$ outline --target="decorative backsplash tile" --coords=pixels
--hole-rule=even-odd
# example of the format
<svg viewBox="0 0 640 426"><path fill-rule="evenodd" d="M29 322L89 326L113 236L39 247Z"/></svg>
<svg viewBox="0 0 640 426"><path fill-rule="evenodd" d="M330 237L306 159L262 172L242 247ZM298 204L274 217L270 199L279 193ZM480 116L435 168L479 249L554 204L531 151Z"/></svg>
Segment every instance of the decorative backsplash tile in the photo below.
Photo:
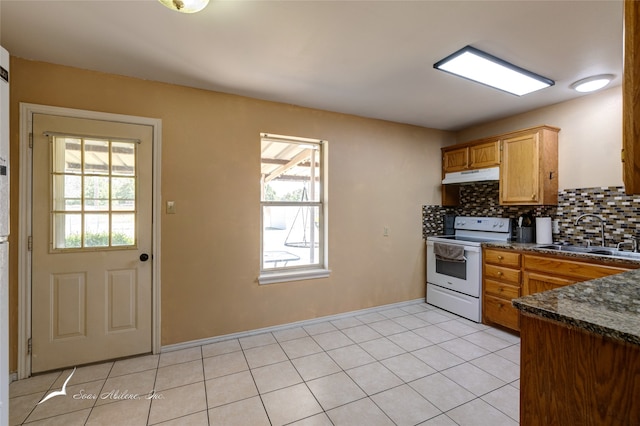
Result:
<svg viewBox="0 0 640 426"><path fill-rule="evenodd" d="M594 218L586 217L576 226L575 221L581 214L594 214L602 217L605 221L605 242L607 246L615 247L618 242L630 241L632 236L640 231L640 196L629 196L625 194L623 187L599 187L597 188L583 188L560 191L556 218L559 222L560 233L556 237L557 241L575 244L585 244L585 240L591 240L592 245L598 245L602 244L600 221Z"/></svg>
<svg viewBox="0 0 640 426"><path fill-rule="evenodd" d="M598 215L605 219L605 241L607 246L614 247L618 242L627 241L640 230L640 196L625 196L623 187L605 187L570 189L559 191L558 206L499 206L498 182L487 182L461 186L460 207L445 207L437 205L423 205L423 237L442 234L444 230L443 221L444 214L471 216L508 217L514 219L525 213L530 213L535 217L550 217L554 220L558 220L559 233L553 235L554 241L575 244L585 244L589 239L592 245L601 245L600 223L597 219L586 217L575 227L575 221L580 215L589 213Z"/></svg>
<svg viewBox="0 0 640 426"><path fill-rule="evenodd" d="M460 216L508 217L516 220L521 214L530 213L533 217L551 216L555 216L555 212L556 206L503 206L499 204L499 197L498 182L480 182L461 186L460 199L460 206L454 207L446 207L435 205L423 206L423 237L443 234L444 230L443 223L443 218L444 214L452 214Z"/></svg>

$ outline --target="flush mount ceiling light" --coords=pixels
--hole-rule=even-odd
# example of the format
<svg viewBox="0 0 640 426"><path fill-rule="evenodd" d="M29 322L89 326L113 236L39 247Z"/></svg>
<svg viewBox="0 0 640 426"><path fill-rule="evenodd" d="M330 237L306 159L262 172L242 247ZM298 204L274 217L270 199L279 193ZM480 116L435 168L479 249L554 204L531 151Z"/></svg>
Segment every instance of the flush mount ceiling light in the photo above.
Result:
<svg viewBox="0 0 640 426"><path fill-rule="evenodd" d="M159 0L163 5L172 10L184 13L195 13L200 11L205 8L210 0Z"/></svg>
<svg viewBox="0 0 640 426"><path fill-rule="evenodd" d="M614 76L611 74L602 74L600 75L593 76L579 80L573 83L570 87L576 91L585 93L590 92L596 91L606 86L613 80Z"/></svg>
<svg viewBox="0 0 640 426"><path fill-rule="evenodd" d="M434 64L434 68L504 91L520 96L554 85L554 81L524 69L470 46L465 47Z"/></svg>

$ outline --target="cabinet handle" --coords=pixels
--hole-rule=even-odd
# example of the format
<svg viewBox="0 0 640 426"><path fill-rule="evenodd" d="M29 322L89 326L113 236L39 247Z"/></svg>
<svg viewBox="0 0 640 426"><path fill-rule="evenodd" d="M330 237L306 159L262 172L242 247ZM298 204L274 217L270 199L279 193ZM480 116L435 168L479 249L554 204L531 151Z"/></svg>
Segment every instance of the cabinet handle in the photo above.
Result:
<svg viewBox="0 0 640 426"><path fill-rule="evenodd" d="M504 288L499 288L499 292L503 292L504 290Z"/></svg>
<svg viewBox="0 0 640 426"><path fill-rule="evenodd" d="M499 255L497 256L498 260L502 260L503 258L503 256Z"/></svg>
<svg viewBox="0 0 640 426"><path fill-rule="evenodd" d="M534 200L535 200L536 196L535 194L532 194L531 199Z"/></svg>
<svg viewBox="0 0 640 426"><path fill-rule="evenodd" d="M498 306L499 308L503 308L504 304L503 306L503 303L499 303Z"/></svg>
<svg viewBox="0 0 640 426"><path fill-rule="evenodd" d="M503 274L503 272L499 271L497 273L498 276L502 276Z"/></svg>

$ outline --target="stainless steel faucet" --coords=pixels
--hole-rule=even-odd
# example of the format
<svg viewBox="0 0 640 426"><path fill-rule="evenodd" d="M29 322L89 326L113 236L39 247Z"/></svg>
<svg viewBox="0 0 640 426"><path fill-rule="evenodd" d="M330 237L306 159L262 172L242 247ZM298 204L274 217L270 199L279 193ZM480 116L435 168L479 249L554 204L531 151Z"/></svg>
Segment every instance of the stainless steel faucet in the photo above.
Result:
<svg viewBox="0 0 640 426"><path fill-rule="evenodd" d="M577 218L575 222L575 226L578 226L579 222L584 218L587 217L593 217L599 219L601 228L602 247L605 247L605 226L606 222L604 218L598 215L594 214L582 214Z"/></svg>

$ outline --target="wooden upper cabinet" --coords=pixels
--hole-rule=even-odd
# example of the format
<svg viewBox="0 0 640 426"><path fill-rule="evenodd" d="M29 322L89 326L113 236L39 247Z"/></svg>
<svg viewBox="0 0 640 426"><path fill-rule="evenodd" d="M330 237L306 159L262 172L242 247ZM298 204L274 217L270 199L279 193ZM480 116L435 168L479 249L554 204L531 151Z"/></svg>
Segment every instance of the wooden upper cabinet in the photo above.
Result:
<svg viewBox="0 0 640 426"><path fill-rule="evenodd" d="M443 149L443 173L455 172L465 170L469 167L469 150L468 146L463 148L449 149Z"/></svg>
<svg viewBox="0 0 640 426"><path fill-rule="evenodd" d="M640 5L639 1L626 0L624 8L624 54L623 91L623 178L626 194L640 194Z"/></svg>
<svg viewBox="0 0 640 426"><path fill-rule="evenodd" d="M537 127L442 148L442 173L443 179L446 173L500 166L500 204L509 205L557 205L558 189L557 169L558 165L558 133L560 129L549 126L539 126ZM459 184L442 185L442 206L459 206Z"/></svg>
<svg viewBox="0 0 640 426"><path fill-rule="evenodd" d="M500 141L498 140L491 141L470 146L470 168L475 169L496 166L500 165Z"/></svg>
<svg viewBox="0 0 640 426"><path fill-rule="evenodd" d="M443 173L455 172L465 170L485 168L500 165L500 141L497 139L488 142L482 141L468 143L461 147L446 147L442 149L443 167Z"/></svg>
<svg viewBox="0 0 640 426"><path fill-rule="evenodd" d="M537 132L509 138L503 140L503 153L505 160L501 172L501 183L500 200L501 204L506 203L515 203L519 204L532 202L537 203L540 194L538 190L539 170L538 154L539 150L539 140Z"/></svg>
<svg viewBox="0 0 640 426"><path fill-rule="evenodd" d="M543 126L508 135L502 139L502 157L500 175L500 204L507 205L550 205L557 204L558 188L557 168L558 164L558 135L559 129L547 126Z"/></svg>

